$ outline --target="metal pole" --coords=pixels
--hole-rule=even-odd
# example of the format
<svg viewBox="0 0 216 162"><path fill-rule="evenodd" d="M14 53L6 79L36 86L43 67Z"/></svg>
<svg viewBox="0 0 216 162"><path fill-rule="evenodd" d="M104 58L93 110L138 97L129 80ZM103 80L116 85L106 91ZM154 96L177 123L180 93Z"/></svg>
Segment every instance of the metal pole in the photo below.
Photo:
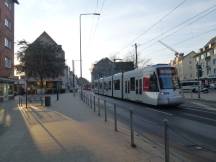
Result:
<svg viewBox="0 0 216 162"><path fill-rule="evenodd" d="M107 122L107 113L106 100L104 100L104 105L105 117L105 122Z"/></svg>
<svg viewBox="0 0 216 162"><path fill-rule="evenodd" d="M90 95L90 106L92 110L92 95Z"/></svg>
<svg viewBox="0 0 216 162"><path fill-rule="evenodd" d="M100 98L98 96L98 116L100 116Z"/></svg>
<svg viewBox="0 0 216 162"><path fill-rule="evenodd" d="M94 113L96 111L95 108L95 95L93 99L94 105Z"/></svg>
<svg viewBox="0 0 216 162"><path fill-rule="evenodd" d="M81 44L82 40L82 39L81 35L82 37L81 32L81 18L82 14L80 14L79 19L80 33L80 78L81 92L81 97L82 95L83 91L82 93L83 88L82 85L83 87L82 82L82 50L81 52L82 48Z"/></svg>
<svg viewBox="0 0 216 162"><path fill-rule="evenodd" d="M114 104L114 123L115 131L119 131L117 129L117 117L116 104Z"/></svg>
<svg viewBox="0 0 216 162"><path fill-rule="evenodd" d="M135 65L137 69L138 67L138 62L137 49L137 43L135 43L135 51L136 59L135 57L136 61L136 65Z"/></svg>
<svg viewBox="0 0 216 162"><path fill-rule="evenodd" d="M75 91L75 73L74 60L72 60L72 66L73 74L73 78L72 82L73 92Z"/></svg>
<svg viewBox="0 0 216 162"><path fill-rule="evenodd" d="M27 79L26 82L26 109L28 105L27 102L27 94L28 96L27 92L28 94L27 89Z"/></svg>
<svg viewBox="0 0 216 162"><path fill-rule="evenodd" d="M166 119L164 119L164 137L165 151L165 162L169 162L169 146L168 135L168 131L167 133L168 128L167 124L168 120Z"/></svg>
<svg viewBox="0 0 216 162"><path fill-rule="evenodd" d="M198 97L200 100L200 78L198 74Z"/></svg>
<svg viewBox="0 0 216 162"><path fill-rule="evenodd" d="M133 112L134 111L130 110L130 121L131 135L131 147L136 147L135 143L134 142L134 132L133 119Z"/></svg>
<svg viewBox="0 0 216 162"><path fill-rule="evenodd" d="M56 84L57 90L55 91L57 91L56 93L57 97L56 95L57 99L58 102L59 98L59 85L57 80L57 86Z"/></svg>

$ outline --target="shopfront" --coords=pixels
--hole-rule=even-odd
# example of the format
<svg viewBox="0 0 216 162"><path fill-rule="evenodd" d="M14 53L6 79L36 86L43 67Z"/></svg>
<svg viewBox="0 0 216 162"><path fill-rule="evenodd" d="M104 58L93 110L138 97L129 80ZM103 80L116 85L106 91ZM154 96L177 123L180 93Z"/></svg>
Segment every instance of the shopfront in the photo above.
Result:
<svg viewBox="0 0 216 162"><path fill-rule="evenodd" d="M0 101L9 100L7 99L12 99L14 96L14 80L5 78L1 78L0 76Z"/></svg>

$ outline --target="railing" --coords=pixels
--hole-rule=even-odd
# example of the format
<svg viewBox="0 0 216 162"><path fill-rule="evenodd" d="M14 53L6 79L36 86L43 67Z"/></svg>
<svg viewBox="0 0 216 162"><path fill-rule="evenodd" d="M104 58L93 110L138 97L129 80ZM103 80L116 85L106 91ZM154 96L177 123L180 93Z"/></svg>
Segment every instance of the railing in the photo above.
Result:
<svg viewBox="0 0 216 162"><path fill-rule="evenodd" d="M120 121L120 116L121 114L117 111L123 110L128 114L127 121L129 118L129 122L128 127L130 131L130 143L131 147L135 148L137 144L135 138L137 136L133 135L138 133L138 134L147 139L153 144L156 144L158 148L159 147L164 150L163 153L164 154L163 158L165 162L174 161L187 161L184 156L185 152L190 155L191 157L195 150L203 149L202 145L196 141L195 141L188 137L185 133L178 129L173 126L170 125L168 120L165 118L162 120L158 122L147 121L145 120L143 124L151 124L153 128L154 127L159 128L160 132L161 132L159 136L162 137L163 140L159 142L154 139L149 139L152 137L145 137L144 133L146 133L139 129L134 130L137 123L134 123L134 119L140 118L139 114L132 108L129 108L123 107L115 102L114 100L107 99L107 97L103 96L96 95L92 93L87 92L83 92L83 96L82 97L80 93L81 100L89 106L93 111L94 112L96 112L99 117L102 116L104 117L104 121L106 122L112 118L113 123L114 131L118 132L119 131L118 124L119 119ZM183 142L179 144L177 141L178 145L180 146L176 147L176 138ZM196 156L200 156L201 160L202 158L206 160L205 156L203 157L199 155L199 152L198 154L193 156L193 158L196 158ZM178 150L178 147L182 147L183 147L184 151L183 150L184 153L182 153L182 148ZM179 150L182 154L183 155L179 155ZM193 151L192 152L190 147L192 147ZM213 155L216 152L212 151ZM169 142L172 141L172 143ZM172 150L169 149L172 148ZM178 151L176 152L177 149Z"/></svg>
<svg viewBox="0 0 216 162"><path fill-rule="evenodd" d="M82 97L80 93L80 99L90 107L91 110L92 108L94 113L95 111L100 118L103 109L104 117L104 121L107 122L108 120L108 111L113 114L114 131L118 132L118 116L117 111L122 107L118 105L118 104L110 102L106 102L108 101L102 97L98 96L99 95L90 94L83 92L83 93ZM135 139L134 118L134 112L132 109L128 109L129 122L130 134L130 143L131 147L136 148ZM170 157L169 156L169 146L168 131L167 133L168 127L168 120L165 119L163 122L164 122L163 127L164 125L164 147L165 153L164 158L165 156L165 162L169 162Z"/></svg>

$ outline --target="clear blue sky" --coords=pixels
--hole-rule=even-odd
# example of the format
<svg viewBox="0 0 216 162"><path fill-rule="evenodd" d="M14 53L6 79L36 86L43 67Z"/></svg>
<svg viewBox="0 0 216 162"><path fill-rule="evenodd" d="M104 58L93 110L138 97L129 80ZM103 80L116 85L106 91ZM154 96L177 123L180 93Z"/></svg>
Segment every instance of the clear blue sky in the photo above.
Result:
<svg viewBox="0 0 216 162"><path fill-rule="evenodd" d="M197 51L210 39L216 35L216 11L213 10L204 17L194 21L193 23L189 23L182 27L176 28L176 32L168 37L163 37L170 33L174 27L189 18L204 10L216 5L216 0L186 0L182 5L141 37L132 42L136 37L147 30L150 26L158 21L162 17L184 0L156 0L152 1L146 0L94 0L75 0L71 1L55 0L20 0L20 5L16 5L15 16L15 41L24 39L31 43L45 30L59 45L60 43L65 51L66 63L71 67L72 59L79 60L79 15L82 13L101 12L101 16L82 16L82 34L83 76L90 80L90 71L92 64L104 57L108 57L115 54L121 59L129 52L134 53L133 43L137 42L139 54L141 58L151 59L151 63L168 63L174 56L173 52L162 46L156 41L161 40L178 51L186 54L192 50ZM75 71L79 77L79 62L75 62Z"/></svg>

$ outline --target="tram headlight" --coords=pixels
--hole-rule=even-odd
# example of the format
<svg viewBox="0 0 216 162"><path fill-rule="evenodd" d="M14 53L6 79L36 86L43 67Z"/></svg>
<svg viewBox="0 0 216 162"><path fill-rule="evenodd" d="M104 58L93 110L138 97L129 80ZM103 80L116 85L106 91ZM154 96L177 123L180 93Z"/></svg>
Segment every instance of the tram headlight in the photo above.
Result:
<svg viewBox="0 0 216 162"><path fill-rule="evenodd" d="M169 95L169 92L160 92L160 95Z"/></svg>

